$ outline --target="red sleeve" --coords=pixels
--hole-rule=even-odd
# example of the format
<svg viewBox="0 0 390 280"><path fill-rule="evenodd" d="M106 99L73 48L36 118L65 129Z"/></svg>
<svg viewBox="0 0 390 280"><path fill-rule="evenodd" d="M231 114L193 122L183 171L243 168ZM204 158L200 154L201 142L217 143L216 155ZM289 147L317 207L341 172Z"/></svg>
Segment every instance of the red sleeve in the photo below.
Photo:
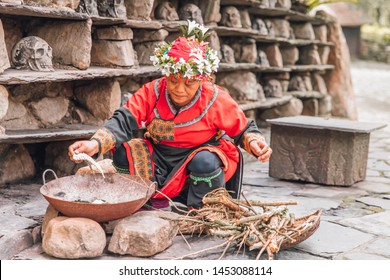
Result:
<svg viewBox="0 0 390 280"><path fill-rule="evenodd" d="M221 87L217 86L218 92L219 90L218 96L213 107L214 114L213 115L213 121L216 126L220 129L225 131L228 136L233 138L243 132L243 130L248 126L248 120L243 112L235 100L224 90Z"/></svg>
<svg viewBox="0 0 390 280"><path fill-rule="evenodd" d="M155 86L157 82L156 80L149 83L145 84L138 90L129 98L124 106L126 108L132 113L139 127L143 127L143 122L145 122L150 115L151 115L156 103L157 97L155 90Z"/></svg>

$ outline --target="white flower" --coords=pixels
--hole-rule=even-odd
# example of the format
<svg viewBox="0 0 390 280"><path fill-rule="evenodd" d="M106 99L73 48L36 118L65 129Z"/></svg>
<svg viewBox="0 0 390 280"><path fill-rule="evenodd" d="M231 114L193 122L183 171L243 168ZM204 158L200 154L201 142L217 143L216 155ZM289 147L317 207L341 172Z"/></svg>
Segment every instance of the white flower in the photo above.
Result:
<svg viewBox="0 0 390 280"><path fill-rule="evenodd" d="M204 36L205 34L205 33L210 29L202 25L199 25L198 27L201 31Z"/></svg>
<svg viewBox="0 0 390 280"><path fill-rule="evenodd" d="M187 19L188 25L188 33L186 34L190 34L194 28L199 28L199 24L194 21L191 21Z"/></svg>

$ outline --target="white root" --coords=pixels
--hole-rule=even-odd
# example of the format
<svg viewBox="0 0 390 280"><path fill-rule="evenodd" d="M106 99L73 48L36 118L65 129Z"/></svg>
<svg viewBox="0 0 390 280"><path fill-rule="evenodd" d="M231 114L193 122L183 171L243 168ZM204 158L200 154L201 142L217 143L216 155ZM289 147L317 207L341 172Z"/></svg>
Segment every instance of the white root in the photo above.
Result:
<svg viewBox="0 0 390 280"><path fill-rule="evenodd" d="M90 165L90 164L96 167L102 175L104 179L105 177L104 173L101 167L93 158L88 155L84 153L80 153L78 154L74 154L73 157L74 160L80 160L87 161L88 164Z"/></svg>

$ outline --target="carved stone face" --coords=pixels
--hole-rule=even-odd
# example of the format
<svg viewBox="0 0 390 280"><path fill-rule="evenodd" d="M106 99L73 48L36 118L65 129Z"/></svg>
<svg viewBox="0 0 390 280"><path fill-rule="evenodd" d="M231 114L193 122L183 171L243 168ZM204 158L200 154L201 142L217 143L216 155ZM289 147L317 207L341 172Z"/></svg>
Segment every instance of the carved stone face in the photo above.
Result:
<svg viewBox="0 0 390 280"><path fill-rule="evenodd" d="M97 0L80 0L80 3L77 9L78 12L87 14L93 16L97 16L99 15L97 5Z"/></svg>
<svg viewBox="0 0 390 280"><path fill-rule="evenodd" d="M268 97L274 97L279 98L283 96L283 93L281 84L278 80L274 79L270 79L272 80L269 80L264 88L265 91L265 95Z"/></svg>
<svg viewBox="0 0 390 280"><path fill-rule="evenodd" d="M186 20L188 19L196 22L200 24L203 24L203 20L202 16L201 11L198 6L190 3L185 5L180 9L179 14L179 18L182 20Z"/></svg>
<svg viewBox="0 0 390 280"><path fill-rule="evenodd" d="M262 19L258 18L253 22L252 27L254 30L258 30L261 36L262 35L268 35L268 29L265 23Z"/></svg>
<svg viewBox="0 0 390 280"><path fill-rule="evenodd" d="M295 76L293 77L292 77L289 83L288 90L291 91L306 91L306 87L304 81L301 76Z"/></svg>
<svg viewBox="0 0 390 280"><path fill-rule="evenodd" d="M275 28L271 20L266 20L265 23L267 27L268 31L268 35L272 37L275 37L276 31L275 33Z"/></svg>
<svg viewBox="0 0 390 280"><path fill-rule="evenodd" d="M35 36L30 36L24 38L17 43L14 47L12 51L12 62L16 69L30 69L34 71L54 71L52 61L52 49L47 42L40 38Z"/></svg>
<svg viewBox="0 0 390 280"><path fill-rule="evenodd" d="M224 26L230 27L241 28L242 26L240 14L237 8L233 6L228 6L223 8L222 13L221 24Z"/></svg>
<svg viewBox="0 0 390 280"><path fill-rule="evenodd" d="M233 49L229 46L225 44L221 46L221 51L222 57L221 62L228 63L235 63L234 53Z"/></svg>
<svg viewBox="0 0 390 280"><path fill-rule="evenodd" d="M98 10L99 16L106 17L121 18L125 18L126 16L126 8L124 4L124 0L99 0L98 2L97 0Z"/></svg>
<svg viewBox="0 0 390 280"><path fill-rule="evenodd" d="M269 67L270 65L268 59L268 58L265 52L261 50L258 50L258 64L262 65L260 66Z"/></svg>
<svg viewBox="0 0 390 280"><path fill-rule="evenodd" d="M179 17L174 6L171 2L167 1L164 1L157 6L155 10L155 18L158 19L173 21L175 20L179 20Z"/></svg>

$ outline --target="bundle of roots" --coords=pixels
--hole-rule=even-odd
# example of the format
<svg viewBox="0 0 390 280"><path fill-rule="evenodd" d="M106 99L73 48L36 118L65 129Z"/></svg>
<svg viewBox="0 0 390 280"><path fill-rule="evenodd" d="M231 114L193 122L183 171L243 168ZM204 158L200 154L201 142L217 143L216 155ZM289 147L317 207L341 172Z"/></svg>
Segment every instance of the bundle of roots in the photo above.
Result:
<svg viewBox="0 0 390 280"><path fill-rule="evenodd" d="M275 254L281 250L290 248L301 242L311 236L319 226L321 211L318 211L308 216L296 219L294 215L288 211L287 205L297 205L296 201L287 201L265 202L233 199L224 188L213 190L203 198L203 207L199 209L191 209L186 215L182 215L178 220L179 226L179 231L183 234L206 234L220 237L228 239L222 245L226 247L220 258L222 258L228 249L232 246L238 246L238 253L245 245L251 250L259 250L256 259L260 259L263 252L267 252L269 261L273 259Z"/></svg>

